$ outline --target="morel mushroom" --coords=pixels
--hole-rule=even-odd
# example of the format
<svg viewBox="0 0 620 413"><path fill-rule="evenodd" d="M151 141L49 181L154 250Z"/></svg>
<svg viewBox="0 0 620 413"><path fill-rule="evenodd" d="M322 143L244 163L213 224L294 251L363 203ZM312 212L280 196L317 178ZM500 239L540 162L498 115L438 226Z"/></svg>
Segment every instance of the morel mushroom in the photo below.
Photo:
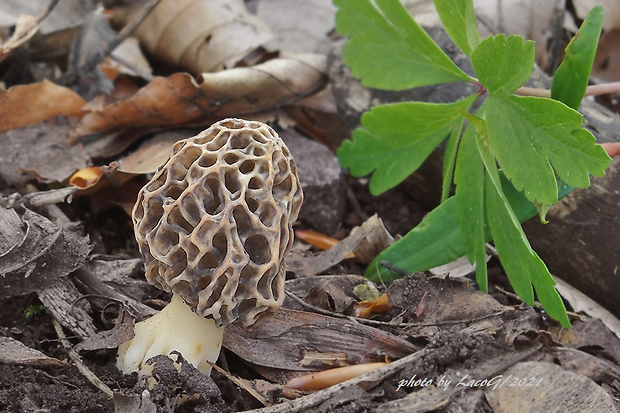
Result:
<svg viewBox="0 0 620 413"><path fill-rule="evenodd" d="M231 118L220 121L198 135L178 142L173 146L170 159L140 191L133 213L136 239L145 262L147 280L153 285L173 294L170 304L154 316L135 325L135 338L120 345L117 366L125 373L142 370L149 358L176 350L189 362L207 374L211 369L206 360L215 362L219 355L225 325L235 322L250 326L264 313L278 309L284 300L285 256L293 240L292 226L298 215L303 198L294 160L284 143L272 128L262 123Z"/></svg>

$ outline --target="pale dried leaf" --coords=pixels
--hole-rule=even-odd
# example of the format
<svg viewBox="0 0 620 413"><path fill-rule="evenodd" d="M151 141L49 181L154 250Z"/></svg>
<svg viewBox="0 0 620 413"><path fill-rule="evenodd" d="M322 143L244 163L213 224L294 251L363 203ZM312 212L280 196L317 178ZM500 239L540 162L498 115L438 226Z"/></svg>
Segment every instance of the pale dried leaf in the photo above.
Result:
<svg viewBox="0 0 620 413"><path fill-rule="evenodd" d="M70 28L78 26L82 23L86 6L84 1L80 0L61 0L54 8L46 18L42 22L40 26L40 33L44 35ZM50 3L50 0L3 0L0 3L0 27L10 27L15 25L20 14L27 14L33 16L39 15Z"/></svg>
<svg viewBox="0 0 620 413"><path fill-rule="evenodd" d="M28 347L21 342L8 337L0 337L0 363L5 364L17 364L28 365L38 367L64 367L68 366L65 362L48 356L37 350Z"/></svg>
<svg viewBox="0 0 620 413"><path fill-rule="evenodd" d="M334 28L334 19L336 8L331 0L251 0L247 6L251 9L256 9L255 15L269 25L276 37L265 44L266 48L276 50L287 50L299 53L328 53L331 49L332 45L328 35Z"/></svg>
<svg viewBox="0 0 620 413"><path fill-rule="evenodd" d="M151 398L150 393L147 389L144 389L140 396L137 394L125 395L118 393L114 393L113 400L115 409L115 413L157 413L157 407L153 402Z"/></svg>
<svg viewBox="0 0 620 413"><path fill-rule="evenodd" d="M620 8L617 0L575 0L571 3L574 5L576 14L579 18L584 19L590 10L600 4L604 9L603 22L603 30L608 31L614 29L620 29Z"/></svg>
<svg viewBox="0 0 620 413"><path fill-rule="evenodd" d="M112 57L112 62L110 65L119 69L120 73L136 76L144 76L144 74L152 74L152 69L149 63L140 48L138 40L134 37L129 37L123 41L120 45L115 48L111 55Z"/></svg>
<svg viewBox="0 0 620 413"><path fill-rule="evenodd" d="M54 84L47 80L31 84L14 86L5 91L0 91L0 132L16 129L35 124L59 115L72 116L81 114L82 107L86 104L84 99L68 88Z"/></svg>
<svg viewBox="0 0 620 413"><path fill-rule="evenodd" d="M137 174L155 173L168 160L173 144L180 140L189 138L197 134L194 130L186 129L177 129L177 130L158 133L153 136L136 150L130 154L119 159L119 171Z"/></svg>
<svg viewBox="0 0 620 413"><path fill-rule="evenodd" d="M503 373L502 377L506 383L501 386L486 388L486 396L495 413L513 413L531 411L555 413L578 412L616 413L615 405L609 394L593 381L588 378L564 369L552 363L540 362L520 362ZM530 381L532 385L526 386Z"/></svg>
<svg viewBox="0 0 620 413"><path fill-rule="evenodd" d="M468 258L465 255L450 263L436 267L430 269L429 271L434 275L445 275L449 277L454 278L463 277L475 271L476 267L469 262ZM490 258L490 255L486 256L487 263Z"/></svg>
<svg viewBox="0 0 620 413"><path fill-rule="evenodd" d="M607 327L611 331L620 339L620 321L612 313L590 298L566 282L555 276L556 283L556 288L561 295L571 306L575 312L582 312L594 318L601 320Z"/></svg>
<svg viewBox="0 0 620 413"><path fill-rule="evenodd" d="M366 221L360 226L353 229L348 237L347 237L328 250L319 253L315 256L302 256L294 252L289 257L287 264L287 269L298 274L298 276L311 276L319 274L346 259L354 250L357 257L357 249L365 238L370 240L366 251L359 250L361 254L372 255L373 245L376 246L377 242L381 245L388 242L391 237L385 228L380 218L376 214Z"/></svg>
<svg viewBox="0 0 620 413"><path fill-rule="evenodd" d="M283 58L273 59L259 65L247 68L236 68L216 73L203 73L197 82L186 73L177 73L166 78L157 77L149 84L137 92L132 98L119 101L106 106L103 110L86 115L72 132L72 141L76 142L86 135L107 132L121 128L151 127L176 125L207 118L223 118L280 107L314 93L324 86L325 78L325 57L317 55L303 55L296 58Z"/></svg>
<svg viewBox="0 0 620 413"><path fill-rule="evenodd" d="M28 15L19 15L14 32L11 38L7 39L2 45L0 49L0 62L13 50L19 47L30 39L36 33L39 28L37 20L35 17Z"/></svg>
<svg viewBox="0 0 620 413"><path fill-rule="evenodd" d="M272 37L270 29L261 20L248 13L242 0L162 0L133 33L140 41L146 52L169 65L182 68L194 74L215 71L231 67L254 49ZM123 25L130 20L133 15L139 9L140 3L132 10L118 10L115 17L116 23Z"/></svg>

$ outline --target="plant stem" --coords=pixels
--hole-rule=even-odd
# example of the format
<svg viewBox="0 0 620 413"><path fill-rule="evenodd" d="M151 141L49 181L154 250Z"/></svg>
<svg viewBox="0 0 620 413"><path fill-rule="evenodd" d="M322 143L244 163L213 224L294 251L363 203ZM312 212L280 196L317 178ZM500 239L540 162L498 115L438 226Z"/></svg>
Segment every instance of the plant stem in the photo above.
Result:
<svg viewBox="0 0 620 413"><path fill-rule="evenodd" d="M596 96L604 94L616 93L620 93L620 82L611 82L603 84L595 85L591 85L586 88L585 96ZM527 87L520 87L515 93L522 96L530 96L543 97L550 98L550 90L544 89L535 88Z"/></svg>

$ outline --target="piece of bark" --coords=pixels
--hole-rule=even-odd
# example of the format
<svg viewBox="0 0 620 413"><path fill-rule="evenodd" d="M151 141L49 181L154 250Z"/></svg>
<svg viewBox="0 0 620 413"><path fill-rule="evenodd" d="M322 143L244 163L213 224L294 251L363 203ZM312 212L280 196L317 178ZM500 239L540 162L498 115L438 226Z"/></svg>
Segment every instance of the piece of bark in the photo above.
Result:
<svg viewBox="0 0 620 413"><path fill-rule="evenodd" d="M546 216L551 223L543 226L536 218L525 223L524 228L533 247L545 262L551 271L604 306L617 316L620 316L620 302L612 292L618 281L619 266L615 250L620 243L620 222L618 218L620 198L619 160L614 160L604 178L593 178L591 187L586 190L580 189L576 190L552 208ZM388 92L363 88L359 82L352 77L342 60L341 51L336 50L331 56L328 69L339 109L352 127L356 127L363 112L378 104L413 100L438 103L452 102L464 97L472 92L472 85L457 83L417 88L401 92ZM440 146L412 176L401 184L409 189L413 199L430 210L437 206L440 201L444 146ZM589 98L583 101L579 109L584 117L584 127L592 131L598 143L619 142L620 117ZM472 74L471 65L463 53L458 50L444 32L432 29L428 32L448 55L467 73ZM536 66L527 86L550 89L551 79Z"/></svg>
<svg viewBox="0 0 620 413"><path fill-rule="evenodd" d="M87 301L83 300L79 302L81 295L75 286L67 278L62 278L56 283L50 286L37 290L37 294L40 300L45 307L58 321L62 325L74 333L82 339L85 339L95 334L97 330L89 314L90 306Z"/></svg>

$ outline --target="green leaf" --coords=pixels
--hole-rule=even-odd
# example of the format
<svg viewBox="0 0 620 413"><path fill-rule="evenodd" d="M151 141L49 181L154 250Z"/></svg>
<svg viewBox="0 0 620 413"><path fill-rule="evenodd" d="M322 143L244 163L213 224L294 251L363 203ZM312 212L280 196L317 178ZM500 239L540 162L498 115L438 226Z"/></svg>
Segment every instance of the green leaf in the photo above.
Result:
<svg viewBox="0 0 620 413"><path fill-rule="evenodd" d="M484 180L485 174L483 161L480 157L476 143L475 127L470 123L463 136L459 150L456 166L455 176L458 223L462 234L467 234L463 239L470 262L476 264L476 278L479 288L483 291L488 292L486 257L486 249L484 198Z"/></svg>
<svg viewBox="0 0 620 413"><path fill-rule="evenodd" d="M476 94L465 99L449 104L437 104L417 102L399 103L379 106L364 114L361 121L363 128L353 132L353 141L344 141L338 151L338 157L343 167L348 167L353 176L365 176L375 171L370 182L370 190L372 194L377 195L397 185L415 171L448 134L455 123L462 117L461 113L469 108L476 99Z"/></svg>
<svg viewBox="0 0 620 413"><path fill-rule="evenodd" d="M591 70L603 24L603 10L600 5L595 7L589 12L577 33L566 47L564 59L558 68L553 78L551 90L551 97L564 103L568 106L574 109L578 108L587 88Z"/></svg>
<svg viewBox="0 0 620 413"><path fill-rule="evenodd" d="M336 15L336 26L341 35L351 37L344 49L343 57L355 77L360 78L364 86L389 90L402 90L415 87L459 81L471 82L475 80L457 67L454 63L417 24L398 0L377 0L373 3L369 0L333 0L339 9Z"/></svg>
<svg viewBox="0 0 620 413"><path fill-rule="evenodd" d="M594 136L588 131L581 128L583 118L579 113L560 102L544 98L511 96L505 97L490 95L485 104L485 114L488 137L493 152L506 176L510 179L518 190L523 190L528 199L537 204L552 204L557 202L557 187L556 174L569 185L577 187L589 187L589 174L601 177L612 160L600 145L596 145Z"/></svg>
<svg viewBox="0 0 620 413"><path fill-rule="evenodd" d="M431 268L451 262L467 253L462 239L456 212L457 208L456 198L453 196L428 213L419 225L414 228L403 237L378 255L367 268L365 276L374 282L388 282L400 277L395 273L379 264L383 261L387 261L409 273L417 271L425 271Z"/></svg>
<svg viewBox="0 0 620 413"><path fill-rule="evenodd" d="M501 34L483 40L474 50L471 55L472 66L481 84L490 92L498 95L507 96L519 88L528 80L533 68L535 56L534 41L525 41L523 37L514 35L508 36Z"/></svg>
<svg viewBox="0 0 620 413"><path fill-rule="evenodd" d="M463 117L453 128L451 132L446 146L446 150L444 156L442 189L441 202L443 202L449 198L452 182L458 146L465 119Z"/></svg>
<svg viewBox="0 0 620 413"><path fill-rule="evenodd" d="M471 54L480 41L478 29L472 0L434 0L435 7L439 15L445 29L455 43L467 56L471 56Z"/></svg>
<svg viewBox="0 0 620 413"><path fill-rule="evenodd" d="M531 247L516 217L502 192L501 187L496 184L489 173L485 187L487 219L501 263L517 295L529 305L533 305L534 297L532 287L533 283L540 302L547 313L553 318L557 320L566 328L570 328L570 323L562 299L554 288L555 282L544 263Z"/></svg>
<svg viewBox="0 0 620 413"><path fill-rule="evenodd" d="M457 208L456 197L452 196L424 217L421 223L399 240L378 255L367 268L365 276L375 282L388 282L400 277L396 273L380 265L381 261L386 261L407 272L423 271L452 262L456 259L467 254L466 248L461 236L457 214ZM537 214L535 206L526 198L522 192L517 191L507 178L500 172L500 178L503 191L519 221L523 222ZM560 197L564 197L574 189L566 184L561 184ZM487 242L491 240L490 231L486 231L485 238Z"/></svg>

